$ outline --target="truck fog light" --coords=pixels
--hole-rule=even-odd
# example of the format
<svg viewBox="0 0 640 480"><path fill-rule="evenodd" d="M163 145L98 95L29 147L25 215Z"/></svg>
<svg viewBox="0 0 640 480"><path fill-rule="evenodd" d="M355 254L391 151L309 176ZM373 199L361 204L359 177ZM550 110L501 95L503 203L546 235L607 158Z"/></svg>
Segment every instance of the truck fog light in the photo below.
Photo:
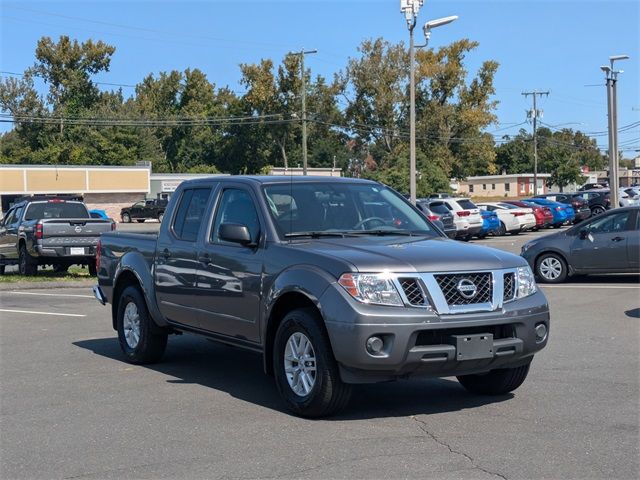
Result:
<svg viewBox="0 0 640 480"><path fill-rule="evenodd" d="M547 338L548 331L546 326L544 323L540 323L535 326L536 341L539 343L543 341Z"/></svg>
<svg viewBox="0 0 640 480"><path fill-rule="evenodd" d="M367 340L366 344L366 348L369 353L373 355L377 355L381 354L384 346L384 342L381 338L376 336L372 336Z"/></svg>

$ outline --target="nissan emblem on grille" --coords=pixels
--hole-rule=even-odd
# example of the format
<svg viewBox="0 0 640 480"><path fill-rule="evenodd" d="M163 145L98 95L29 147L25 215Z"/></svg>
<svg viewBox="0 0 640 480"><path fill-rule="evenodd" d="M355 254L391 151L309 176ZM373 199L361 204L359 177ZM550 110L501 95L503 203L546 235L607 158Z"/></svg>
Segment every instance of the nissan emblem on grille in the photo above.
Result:
<svg viewBox="0 0 640 480"><path fill-rule="evenodd" d="M474 298L477 292L477 288L475 284L470 280L465 278L460 280L457 284L456 288L461 295L466 299L470 299Z"/></svg>
<svg viewBox="0 0 640 480"><path fill-rule="evenodd" d="M82 230L83 229L79 226L76 226L74 230L75 230L76 233L80 233Z"/></svg>

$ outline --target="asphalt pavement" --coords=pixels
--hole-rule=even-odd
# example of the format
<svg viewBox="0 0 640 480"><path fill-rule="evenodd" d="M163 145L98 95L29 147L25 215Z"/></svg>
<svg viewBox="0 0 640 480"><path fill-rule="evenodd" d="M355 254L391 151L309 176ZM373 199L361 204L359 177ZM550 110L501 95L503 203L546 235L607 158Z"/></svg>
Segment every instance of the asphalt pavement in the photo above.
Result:
<svg viewBox="0 0 640 480"><path fill-rule="evenodd" d="M163 362L149 367L124 363L111 323L110 308L98 305L87 288L0 291L0 478L210 478L221 479L282 478L451 478L476 479L493 478L639 478L640 285L638 276L599 276L557 286L542 286L552 310L550 345L535 358L527 382L512 394L491 399L466 393L454 379L413 379L383 384L358 386L346 411L333 418L309 421L292 416L283 408L272 379L263 375L260 356L190 335L172 336ZM515 252L536 233L487 239L480 243Z"/></svg>

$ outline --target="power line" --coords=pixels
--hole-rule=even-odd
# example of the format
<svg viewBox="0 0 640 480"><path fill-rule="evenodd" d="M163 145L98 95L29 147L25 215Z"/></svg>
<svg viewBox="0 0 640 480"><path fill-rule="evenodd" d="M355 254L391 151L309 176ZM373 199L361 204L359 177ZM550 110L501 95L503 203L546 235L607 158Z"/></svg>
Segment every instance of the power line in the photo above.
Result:
<svg viewBox="0 0 640 480"><path fill-rule="evenodd" d="M550 92L548 91L541 92L534 90L527 92L522 92L522 94L526 99L530 94L533 98L533 108L529 112L529 116L533 118L533 139L534 161L534 193L537 194L538 192L538 184L537 180L538 166L537 139L537 121L538 117L541 117L542 111L537 110L537 96L541 96L543 95L548 97Z"/></svg>
<svg viewBox="0 0 640 480"><path fill-rule="evenodd" d="M104 82L92 81L92 83L99 85L117 86L120 87L135 88L136 86L137 85L129 84L124 84L114 83ZM6 75L24 77L25 75L21 73L16 72L4 71L0 71L0 74L4 74ZM41 75L33 74L36 76L41 77Z"/></svg>

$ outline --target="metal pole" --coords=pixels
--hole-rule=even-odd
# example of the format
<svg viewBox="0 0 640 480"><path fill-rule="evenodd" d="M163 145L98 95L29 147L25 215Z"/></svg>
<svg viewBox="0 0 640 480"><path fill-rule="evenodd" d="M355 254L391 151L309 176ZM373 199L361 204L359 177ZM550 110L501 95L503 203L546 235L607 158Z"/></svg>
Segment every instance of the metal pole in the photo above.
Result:
<svg viewBox="0 0 640 480"><path fill-rule="evenodd" d="M409 27L410 39L410 123L410 200L412 204L416 205L416 148L415 95L415 58L414 39L413 32L416 22L414 17L413 24Z"/></svg>
<svg viewBox="0 0 640 480"><path fill-rule="evenodd" d="M618 169L617 146L616 90L616 80L612 71L607 78L608 117L609 139L609 180L611 208L618 208Z"/></svg>
<svg viewBox="0 0 640 480"><path fill-rule="evenodd" d="M307 174L307 133L306 110L306 84L305 80L304 59L304 52L302 52L301 57L301 77L302 99L302 145L303 167L303 175L306 176Z"/></svg>
<svg viewBox="0 0 640 480"><path fill-rule="evenodd" d="M538 160L537 145L537 108L536 95L534 92L533 99L533 136L534 158L534 196L538 194L537 189Z"/></svg>
<svg viewBox="0 0 640 480"><path fill-rule="evenodd" d="M607 75L606 81L607 93L608 121L608 131L609 153L609 186L611 191L610 196L611 204L611 208L617 207L617 203L614 203L614 193L615 191L613 187L615 171L614 173L615 157L616 157L615 152L614 130L613 111L612 79Z"/></svg>

